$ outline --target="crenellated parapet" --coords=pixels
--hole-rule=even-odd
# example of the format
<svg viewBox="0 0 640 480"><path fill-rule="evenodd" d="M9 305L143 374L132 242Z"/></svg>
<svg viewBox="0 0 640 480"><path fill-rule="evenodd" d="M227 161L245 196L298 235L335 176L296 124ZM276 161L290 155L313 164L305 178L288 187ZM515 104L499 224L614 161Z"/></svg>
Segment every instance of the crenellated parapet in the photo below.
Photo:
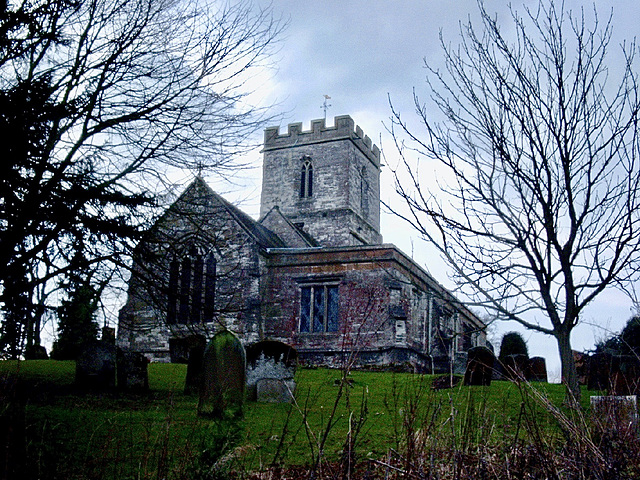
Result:
<svg viewBox="0 0 640 480"><path fill-rule="evenodd" d="M380 150L371 140L368 136L364 135L362 129L354 123L353 119L348 115L334 117L334 126L327 128L324 119L311 120L311 129L307 131L302 130L302 123L290 123L286 133L280 134L280 127L270 127L265 130L264 145L263 151L295 147L304 145L349 139L379 168L380 164Z"/></svg>

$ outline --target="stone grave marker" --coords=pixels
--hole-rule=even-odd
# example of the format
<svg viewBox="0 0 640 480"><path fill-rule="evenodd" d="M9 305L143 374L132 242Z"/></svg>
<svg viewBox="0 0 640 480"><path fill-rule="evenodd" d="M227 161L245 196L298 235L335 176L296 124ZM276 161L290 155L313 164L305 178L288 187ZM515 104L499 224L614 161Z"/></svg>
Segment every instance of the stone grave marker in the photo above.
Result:
<svg viewBox="0 0 640 480"><path fill-rule="evenodd" d="M493 372L493 367L495 360L494 354L488 348L481 346L469 348L467 366L464 378L464 385L485 386L490 386Z"/></svg>
<svg viewBox="0 0 640 480"><path fill-rule="evenodd" d="M528 381L546 382L548 381L546 365L546 360L542 357L533 357L529 359L527 374L526 377Z"/></svg>
<svg viewBox="0 0 640 480"><path fill-rule="evenodd" d="M86 344L83 348L76 362L75 383L81 388L97 390L102 390L114 388L116 383L116 346L103 341L94 341Z"/></svg>
<svg viewBox="0 0 640 480"><path fill-rule="evenodd" d="M149 390L148 377L148 360L143 354L136 352L132 352L118 349L117 356L117 385L119 390L130 392L145 392Z"/></svg>
<svg viewBox="0 0 640 480"><path fill-rule="evenodd" d="M256 398L258 402L277 403L290 403L293 399L293 395L295 391L295 382L292 380L286 380L275 378L261 378L256 383Z"/></svg>
<svg viewBox="0 0 640 480"><path fill-rule="evenodd" d="M246 371L245 350L238 338L227 329L216 334L209 343L204 354L202 376L202 384L198 406L198 415L217 418L228 417L237 417L242 415L245 391Z"/></svg>
<svg viewBox="0 0 640 480"><path fill-rule="evenodd" d="M291 402L291 393L295 391L295 385L294 377L297 365L297 351L292 347L284 343L275 341L261 341L247 347L247 387L249 399L253 400L271 402ZM261 388L259 384L264 380Z"/></svg>
<svg viewBox="0 0 640 480"><path fill-rule="evenodd" d="M526 355L520 354L514 355L509 355L504 359L503 372L506 379L514 381L518 379L525 379L528 368L529 359Z"/></svg>
<svg viewBox="0 0 640 480"><path fill-rule="evenodd" d="M187 363L187 369L184 392L187 395L195 394L199 393L201 387L203 366L204 353L206 348L206 338L202 335L193 335L185 339L188 360Z"/></svg>

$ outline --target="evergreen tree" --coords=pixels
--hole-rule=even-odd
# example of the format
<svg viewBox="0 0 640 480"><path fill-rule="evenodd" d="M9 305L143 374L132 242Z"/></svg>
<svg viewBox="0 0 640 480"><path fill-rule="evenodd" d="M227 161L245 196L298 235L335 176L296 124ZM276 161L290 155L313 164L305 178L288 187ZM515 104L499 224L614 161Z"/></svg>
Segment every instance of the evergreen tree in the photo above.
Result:
<svg viewBox="0 0 640 480"><path fill-rule="evenodd" d="M95 318L98 305L98 293L88 280L79 280L73 280L67 299L62 301L57 310L58 318L58 340L54 342L51 357L59 360L76 360L86 342L97 340L98 328Z"/></svg>
<svg viewBox="0 0 640 480"><path fill-rule="evenodd" d="M640 316L636 315L629 319L622 331L617 335L611 337L605 341L600 343L596 347L596 353L608 353L614 355L618 355L633 356L640 359Z"/></svg>
<svg viewBox="0 0 640 480"><path fill-rule="evenodd" d="M504 363L504 359L508 356L513 355L525 355L528 359L528 348L526 342L520 333L516 332L509 332L504 335L502 339L499 354L499 358L502 363Z"/></svg>

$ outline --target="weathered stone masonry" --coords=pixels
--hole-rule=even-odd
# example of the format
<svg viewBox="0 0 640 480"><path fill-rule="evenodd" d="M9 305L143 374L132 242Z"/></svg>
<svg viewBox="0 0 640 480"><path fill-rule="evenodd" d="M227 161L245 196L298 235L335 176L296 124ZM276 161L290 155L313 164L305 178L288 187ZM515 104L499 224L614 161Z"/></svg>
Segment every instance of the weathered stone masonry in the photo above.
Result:
<svg viewBox="0 0 640 480"><path fill-rule="evenodd" d="M337 366L351 360L356 366L400 364L422 371L444 371L470 347L486 344L485 325L415 262L391 245L383 244L380 232L380 152L348 116L336 117L333 127L326 127L324 120L312 121L310 131L303 131L300 124L290 124L285 134L272 127L265 131L264 158L260 221L252 219L211 190L201 178L197 178L156 223L138 249L127 302L120 315L118 344L142 352L153 360L169 361L172 345L193 334L209 337L222 327L235 331L246 345L261 340L279 340L298 348L300 362Z"/></svg>

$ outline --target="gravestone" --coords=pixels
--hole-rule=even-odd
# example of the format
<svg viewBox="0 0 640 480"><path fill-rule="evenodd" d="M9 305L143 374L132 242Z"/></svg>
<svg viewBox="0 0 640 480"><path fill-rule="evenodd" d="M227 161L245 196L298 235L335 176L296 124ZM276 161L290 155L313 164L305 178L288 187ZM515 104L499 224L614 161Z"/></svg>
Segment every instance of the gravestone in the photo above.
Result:
<svg viewBox="0 0 640 480"><path fill-rule="evenodd" d="M488 348L481 346L468 349L468 359L464 379L464 385L483 386L490 386L493 372L493 367L495 360L494 354Z"/></svg>
<svg viewBox="0 0 640 480"><path fill-rule="evenodd" d="M104 326L101 331L101 340L108 343L113 344L117 343L116 342L116 333L115 328L106 326Z"/></svg>
<svg viewBox="0 0 640 480"><path fill-rule="evenodd" d="M546 362L545 358L541 357L533 357L529 359L527 374L526 377L528 381L547 382L548 380L546 366Z"/></svg>
<svg viewBox="0 0 640 480"><path fill-rule="evenodd" d="M75 383L81 388L96 390L102 390L114 388L116 383L116 346L105 342L97 341L86 343L83 348L76 362Z"/></svg>
<svg viewBox="0 0 640 480"><path fill-rule="evenodd" d="M622 355L614 357L611 374L612 380L612 387L610 393L611 395L626 396L640 394L640 365L637 357L630 355Z"/></svg>
<svg viewBox="0 0 640 480"><path fill-rule="evenodd" d="M452 371L454 375L459 375L463 376L465 374L468 361L468 356L467 352L456 352L453 358L452 367Z"/></svg>
<svg viewBox="0 0 640 480"><path fill-rule="evenodd" d="M592 416L596 431L599 435L619 441L631 440L632 438L637 436L638 422L637 397L634 395L630 396L591 396L590 400Z"/></svg>
<svg viewBox="0 0 640 480"><path fill-rule="evenodd" d="M585 362L586 364L587 376L587 388L590 390L597 390L610 392L612 388L612 370L616 370L613 364L614 359L612 355L607 353L597 353L588 357Z"/></svg>
<svg viewBox="0 0 640 480"><path fill-rule="evenodd" d="M187 395L195 394L199 393L201 386L204 354L206 347L206 338L202 335L193 335L186 338L183 344L186 349L187 361L187 369L184 392Z"/></svg>
<svg viewBox="0 0 640 480"><path fill-rule="evenodd" d="M216 334L209 343L204 354L202 381L198 406L198 415L217 418L228 417L237 417L242 415L245 390L246 372L245 351L241 343L233 333L225 330Z"/></svg>
<svg viewBox="0 0 640 480"><path fill-rule="evenodd" d="M503 373L506 379L514 381L520 379L525 379L528 368L529 358L523 354L517 354L515 355L509 355L504 358L503 365Z"/></svg>
<svg viewBox="0 0 640 480"><path fill-rule="evenodd" d="M293 399L293 394L295 390L295 382L292 380L285 380L277 378L261 378L256 383L256 399L258 402L279 403L290 403Z"/></svg>
<svg viewBox="0 0 640 480"><path fill-rule="evenodd" d="M119 390L130 392L145 392L149 390L148 377L148 360L143 354L136 352L132 352L119 349L117 353L117 385Z"/></svg>
<svg viewBox="0 0 640 480"><path fill-rule="evenodd" d="M281 398L283 402L291 402L291 392L295 391L295 384L294 377L297 365L297 351L292 347L284 343L276 341L261 341L247 347L247 382L248 398L252 400L274 402L273 398ZM274 380L264 384L263 391L274 391L279 388L282 392L278 394L265 393L264 399L260 399L260 390L257 384L262 380Z"/></svg>

